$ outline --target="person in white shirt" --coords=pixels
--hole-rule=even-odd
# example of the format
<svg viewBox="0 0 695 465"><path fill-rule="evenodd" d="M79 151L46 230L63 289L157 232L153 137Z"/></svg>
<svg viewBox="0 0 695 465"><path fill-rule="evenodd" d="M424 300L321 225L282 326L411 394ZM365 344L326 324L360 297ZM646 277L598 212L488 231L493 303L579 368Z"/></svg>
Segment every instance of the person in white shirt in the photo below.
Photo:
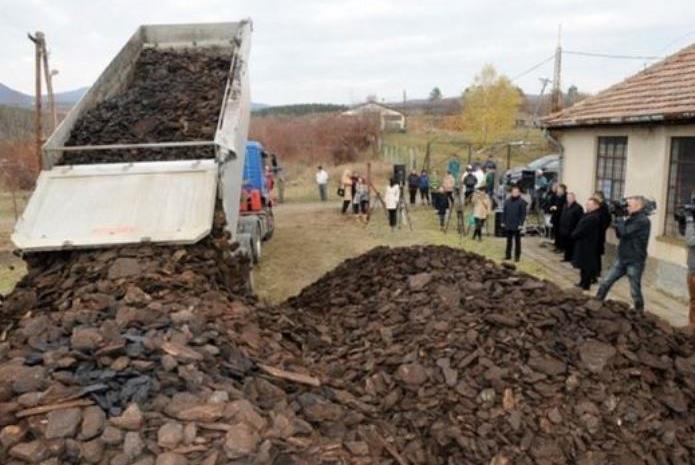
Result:
<svg viewBox="0 0 695 465"><path fill-rule="evenodd" d="M485 186L485 173L479 165L473 173L476 177L477 181L475 188L478 189Z"/></svg>
<svg viewBox="0 0 695 465"><path fill-rule="evenodd" d="M320 199L322 201L327 201L327 188L328 180L329 176L326 170L324 170L322 166L318 166L318 170L315 176L319 191Z"/></svg>
<svg viewBox="0 0 695 465"><path fill-rule="evenodd" d="M398 205L400 198L400 188L395 178L390 179L390 184L387 188L384 197L384 201L386 208L388 212L389 224L393 232L397 225L397 213Z"/></svg>

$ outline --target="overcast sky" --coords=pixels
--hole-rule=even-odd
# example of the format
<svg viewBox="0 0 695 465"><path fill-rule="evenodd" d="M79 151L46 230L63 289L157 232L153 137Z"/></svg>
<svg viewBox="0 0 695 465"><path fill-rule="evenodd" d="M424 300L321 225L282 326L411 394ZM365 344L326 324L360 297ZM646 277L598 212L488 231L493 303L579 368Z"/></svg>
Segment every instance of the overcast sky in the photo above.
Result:
<svg viewBox="0 0 695 465"><path fill-rule="evenodd" d="M404 0L282 0L0 0L0 82L29 94L33 88L33 48L25 33L41 29L47 35L52 66L61 72L55 79L56 91L64 91L91 84L139 24L222 21L251 17L254 23L251 56L252 101L274 105L305 102L357 103L371 93L387 101L400 100L404 88L409 98L425 98L433 86L439 86L445 96L458 96L486 62L512 78L551 55L556 45L558 24L562 24L562 39L564 50L637 55L664 55L695 42L695 2L691 0L610 0L528 0L524 1ZM641 69L650 60L620 60L564 55L562 88L575 84L582 91L596 92ZM539 93L539 77L553 78L551 61L517 81L526 93Z"/></svg>

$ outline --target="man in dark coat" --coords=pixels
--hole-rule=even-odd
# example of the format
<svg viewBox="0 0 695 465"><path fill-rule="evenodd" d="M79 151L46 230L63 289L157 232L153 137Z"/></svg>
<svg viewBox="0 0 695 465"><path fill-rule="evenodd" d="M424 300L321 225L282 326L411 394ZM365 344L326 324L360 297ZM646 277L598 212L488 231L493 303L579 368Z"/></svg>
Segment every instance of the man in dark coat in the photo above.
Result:
<svg viewBox="0 0 695 465"><path fill-rule="evenodd" d="M619 240L617 257L612 267L600 285L597 294L598 300L604 300L613 284L622 277L627 275L630 283L630 288L635 310L641 313L644 311L644 301L641 286L641 280L647 260L647 251L651 227L651 223L644 210L645 202L644 197L631 197L627 199L628 216L616 219L614 223L616 234Z"/></svg>
<svg viewBox="0 0 695 465"><path fill-rule="evenodd" d="M412 170L409 175L407 180L408 184L409 195L410 205L415 205L416 201L416 196L418 191L419 185L420 177L415 170Z"/></svg>
<svg viewBox="0 0 695 465"><path fill-rule="evenodd" d="M581 218L571 235L574 246L572 264L580 270L580 282L576 285L585 290L589 290L593 278L598 271L596 257L599 243L600 233L600 218L598 210L599 206L595 198L591 198L587 201L586 208L586 212Z"/></svg>
<svg viewBox="0 0 695 465"><path fill-rule="evenodd" d="M527 208L527 202L521 198L520 188L517 186L512 186L511 195L503 204L502 227L505 231L506 237L507 238L505 259L510 261L512 254L512 242L514 239L514 259L517 263L520 259L521 251L521 233L526 218Z"/></svg>
<svg viewBox="0 0 695 465"><path fill-rule="evenodd" d="M572 234L581 219L584 212L583 207L576 202L576 197L574 193L567 193L567 203L563 209L560 218L559 232L562 246L564 251L564 261L568 262L573 260L574 242Z"/></svg>
<svg viewBox="0 0 695 465"><path fill-rule="evenodd" d="M566 186L563 184L559 184L556 191L551 196L549 209L551 216L551 221L554 240L555 250L556 254L562 252L562 245L559 231L560 225L560 218L564 207L567 201L566 194Z"/></svg>
<svg viewBox="0 0 695 465"><path fill-rule="evenodd" d="M594 193L594 198L599 202L599 215L601 219L601 232L599 240L599 247L597 251L598 272L593 282L596 282L602 271L602 257L605 253L606 235L607 231L611 224L612 218L607 204L603 192L598 191Z"/></svg>

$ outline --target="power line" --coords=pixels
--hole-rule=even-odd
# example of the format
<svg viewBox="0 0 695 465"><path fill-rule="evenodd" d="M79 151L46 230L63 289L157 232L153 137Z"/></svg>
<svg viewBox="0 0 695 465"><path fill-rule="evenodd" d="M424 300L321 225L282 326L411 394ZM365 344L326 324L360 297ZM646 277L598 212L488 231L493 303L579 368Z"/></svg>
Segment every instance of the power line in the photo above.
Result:
<svg viewBox="0 0 695 465"><path fill-rule="evenodd" d="M626 59L649 60L659 59L664 58L661 56L641 56L629 55L611 54L607 54L591 52L573 51L569 51L563 50L564 54L576 55L581 56L594 57L614 59Z"/></svg>
<svg viewBox="0 0 695 465"><path fill-rule="evenodd" d="M540 62L512 78L511 79L512 82L517 80L533 71L552 60L556 57L555 56L554 54Z"/></svg>
<svg viewBox="0 0 695 465"><path fill-rule="evenodd" d="M683 39L684 39L694 34L695 34L695 30L691 30L691 31L679 36L675 39L669 42L663 47L657 51L657 53L661 53L665 51L670 47Z"/></svg>

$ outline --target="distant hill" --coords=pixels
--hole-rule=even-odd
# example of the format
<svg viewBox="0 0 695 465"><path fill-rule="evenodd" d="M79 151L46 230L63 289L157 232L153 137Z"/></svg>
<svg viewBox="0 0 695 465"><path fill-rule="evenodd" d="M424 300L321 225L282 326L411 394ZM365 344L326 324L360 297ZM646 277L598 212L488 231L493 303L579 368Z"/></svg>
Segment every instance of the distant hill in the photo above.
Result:
<svg viewBox="0 0 695 465"><path fill-rule="evenodd" d="M34 103L34 96L22 93L0 83L0 105L16 106L21 107L31 107ZM59 92L54 94L56 105L64 108L73 106L86 92L89 87L82 87L74 90L63 92ZM47 103L47 97L45 94L42 101Z"/></svg>
<svg viewBox="0 0 695 465"><path fill-rule="evenodd" d="M300 116L315 113L321 113L345 111L348 107L343 105L331 104L322 104L311 103L307 104L298 104L278 106L265 106L264 108L253 110L253 116L268 116L272 115L295 116Z"/></svg>
<svg viewBox="0 0 695 465"><path fill-rule="evenodd" d="M1 83L0 84L0 105L14 106L19 107L31 107L34 103L34 97L15 90ZM88 91L89 87L81 87L72 91L59 92L54 94L56 105L63 110L67 110L78 102L81 97ZM258 111L269 107L269 105L251 102L251 111ZM47 102L47 98L44 94L43 102Z"/></svg>
<svg viewBox="0 0 695 465"><path fill-rule="evenodd" d="M30 106L33 102L33 97L22 93L11 88L1 83L0 84L0 104L4 105L17 106Z"/></svg>

